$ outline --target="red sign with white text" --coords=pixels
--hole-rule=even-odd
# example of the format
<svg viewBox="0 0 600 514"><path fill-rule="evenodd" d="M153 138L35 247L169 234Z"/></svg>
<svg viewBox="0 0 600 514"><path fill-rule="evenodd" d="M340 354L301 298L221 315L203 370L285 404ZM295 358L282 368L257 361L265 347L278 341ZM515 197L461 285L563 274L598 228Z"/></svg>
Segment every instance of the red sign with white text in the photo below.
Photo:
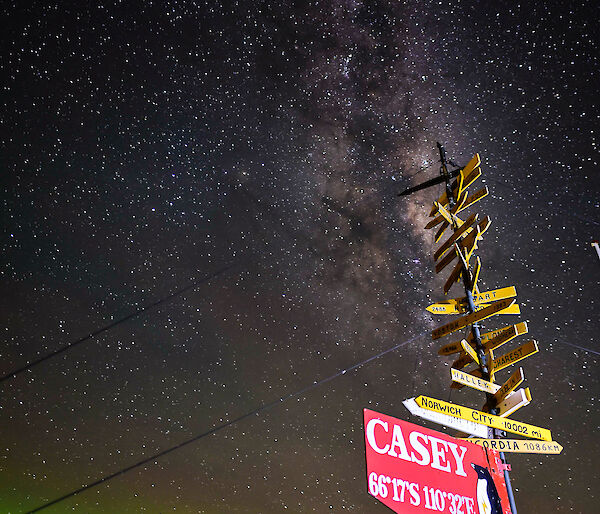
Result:
<svg viewBox="0 0 600 514"><path fill-rule="evenodd" d="M368 489L369 493L397 513L424 514L440 513L449 514L510 514L507 492L498 452L410 423L364 408L364 423Z"/></svg>

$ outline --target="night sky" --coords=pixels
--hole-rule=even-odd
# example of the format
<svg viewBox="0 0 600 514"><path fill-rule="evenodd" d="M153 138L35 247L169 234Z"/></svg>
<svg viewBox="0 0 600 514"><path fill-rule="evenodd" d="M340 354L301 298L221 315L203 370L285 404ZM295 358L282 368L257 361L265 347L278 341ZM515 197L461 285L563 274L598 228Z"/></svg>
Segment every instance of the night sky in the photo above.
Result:
<svg viewBox="0 0 600 514"><path fill-rule="evenodd" d="M600 262L590 242L600 238L598 153L599 9L597 2L246 2L32 2L13 0L2 5L0 142L2 195L1 307L3 336L0 370L3 376L72 342L80 343L0 383L0 512L18 513L31 510L283 397L282 401L49 508L43 512L120 513L149 512L388 512L366 490L362 409L367 408L443 431L442 427L412 418L400 401L421 394L448 400L451 358L437 357L437 348L453 338L432 342L428 332L450 319L435 319L424 307L441 298L447 272L434 276L432 232L422 229L439 186L399 199L397 192L439 174L436 140L445 145L449 159L462 166L478 151L490 195L470 210L493 218L480 249L482 290L516 285L522 316L498 316L483 324L488 330L527 319L530 332L509 346L537 339L541 351L522 363L534 400L512 418L551 429L555 440L566 448L560 456L509 454L518 512L597 512L600 492L598 299ZM288 396L401 343L401 348L294 396ZM478 391L453 391L451 401L479 409L483 396ZM456 285L449 297L463 296ZM500 372L502 382L514 370Z"/></svg>

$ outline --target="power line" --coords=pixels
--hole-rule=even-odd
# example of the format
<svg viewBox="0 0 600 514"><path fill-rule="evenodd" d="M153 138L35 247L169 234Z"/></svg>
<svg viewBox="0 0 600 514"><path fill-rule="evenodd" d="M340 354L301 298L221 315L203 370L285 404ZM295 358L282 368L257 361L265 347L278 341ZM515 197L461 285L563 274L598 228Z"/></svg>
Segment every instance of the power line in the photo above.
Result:
<svg viewBox="0 0 600 514"><path fill-rule="evenodd" d="M587 348L564 341L557 341L557 342L585 351L596 355L600 355L600 352Z"/></svg>
<svg viewBox="0 0 600 514"><path fill-rule="evenodd" d="M237 266L237 264L231 264L209 275L196 280L190 284L154 302L139 308L132 313L92 332L53 351L35 360L29 362L23 366L1 377L0 378L0 383L25 371L80 344L89 340L107 331L124 322L134 318L166 302L183 294Z"/></svg>
<svg viewBox="0 0 600 514"><path fill-rule="evenodd" d="M315 382L295 392L283 396L273 401L264 404L251 411L182 442L113 473L100 478L92 483L83 486L77 489L27 512L26 514L31 514L42 510L79 494L87 490L107 482L130 471L190 444L215 433L236 423L270 408L285 401L303 394L369 363L408 344L429 333L429 331L424 331L407 340L340 371L324 379Z"/></svg>

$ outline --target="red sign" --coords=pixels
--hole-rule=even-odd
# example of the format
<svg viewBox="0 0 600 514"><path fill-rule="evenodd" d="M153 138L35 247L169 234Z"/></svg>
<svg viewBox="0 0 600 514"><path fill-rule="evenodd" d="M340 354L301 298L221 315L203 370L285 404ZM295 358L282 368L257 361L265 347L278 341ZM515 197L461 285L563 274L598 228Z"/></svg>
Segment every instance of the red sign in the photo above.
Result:
<svg viewBox="0 0 600 514"><path fill-rule="evenodd" d="M406 514L431 514L435 512L447 514L510 514L510 507L498 452L410 423L364 408L364 422L368 489L369 493L395 512Z"/></svg>

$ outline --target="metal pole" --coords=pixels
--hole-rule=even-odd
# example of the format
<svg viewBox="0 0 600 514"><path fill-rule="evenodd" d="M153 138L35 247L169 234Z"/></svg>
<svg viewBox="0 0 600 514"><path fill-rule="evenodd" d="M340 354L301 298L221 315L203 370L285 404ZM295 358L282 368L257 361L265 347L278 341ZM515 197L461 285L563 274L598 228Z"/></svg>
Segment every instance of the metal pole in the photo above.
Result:
<svg viewBox="0 0 600 514"><path fill-rule="evenodd" d="M489 381L490 377L487 360L481 338L478 322L471 324L471 331L480 363L479 366L484 380ZM443 146L438 142L437 144L440 156L440 160L441 164L440 173L445 179L448 202L450 210L455 206L455 203L450 182L451 177L447 169L447 164L445 150ZM517 514L516 506L507 466L507 462L504 453L500 451L500 458L504 467L503 472L507 488L508 497L512 514ZM469 272L466 268L462 274L469 314L473 313L476 309L473 298L472 292L473 286ZM486 399L491 407L492 394L486 392ZM497 414L498 410L495 408L490 408L490 414ZM492 436L494 439L498 435L496 429L492 429ZM451 225L455 232L458 228L454 220Z"/></svg>

